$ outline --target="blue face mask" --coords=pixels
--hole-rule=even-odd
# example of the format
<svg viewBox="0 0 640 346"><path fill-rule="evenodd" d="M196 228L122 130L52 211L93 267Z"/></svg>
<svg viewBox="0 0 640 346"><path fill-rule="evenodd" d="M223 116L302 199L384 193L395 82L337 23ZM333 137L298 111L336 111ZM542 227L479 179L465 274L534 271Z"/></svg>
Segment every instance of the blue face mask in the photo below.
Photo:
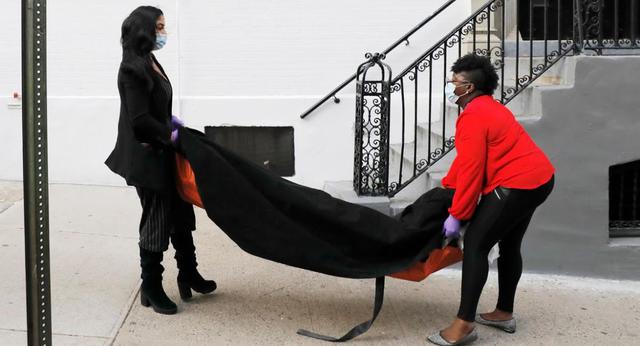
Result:
<svg viewBox="0 0 640 346"><path fill-rule="evenodd" d="M167 40L167 36L166 34L156 33L156 40L154 48L154 50L158 50L162 48L166 45Z"/></svg>

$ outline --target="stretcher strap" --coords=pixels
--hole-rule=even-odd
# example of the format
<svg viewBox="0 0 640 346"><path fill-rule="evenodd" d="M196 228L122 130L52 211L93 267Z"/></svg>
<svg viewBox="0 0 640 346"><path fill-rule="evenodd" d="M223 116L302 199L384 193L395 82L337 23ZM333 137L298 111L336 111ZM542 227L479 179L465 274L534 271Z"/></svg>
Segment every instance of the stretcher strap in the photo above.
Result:
<svg viewBox="0 0 640 346"><path fill-rule="evenodd" d="M368 331L371 326L376 319L382 307L384 295L385 277L376 278L376 284L374 301L373 316L371 320L362 323L356 326L343 336L339 338L332 337L319 334L302 329L298 330L297 334L313 338L331 342L344 342L352 339Z"/></svg>

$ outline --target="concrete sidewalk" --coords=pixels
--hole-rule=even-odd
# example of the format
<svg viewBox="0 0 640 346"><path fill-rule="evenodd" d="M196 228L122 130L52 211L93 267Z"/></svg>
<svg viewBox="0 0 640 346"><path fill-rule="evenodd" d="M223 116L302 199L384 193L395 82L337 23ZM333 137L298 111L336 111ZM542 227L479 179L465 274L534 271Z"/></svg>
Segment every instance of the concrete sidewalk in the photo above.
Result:
<svg viewBox="0 0 640 346"><path fill-rule="evenodd" d="M213 295L197 296L187 304L179 300L175 278L177 272L172 249L165 254L165 289L178 305L179 313L172 316L159 315L140 305L138 300L139 274L137 254L137 226L140 209L135 191L128 188L64 185L50 185L52 299L54 345L327 345L295 334L298 327L338 337L356 324L370 318L374 281L342 279L309 272L266 261L244 253L210 221L202 210L197 210L198 228L195 236L201 274L217 281L220 288ZM640 345L640 281L619 281L535 274L524 274L517 298L518 333L510 335L479 325L479 345ZM439 272L420 283L388 279L384 308L370 331L349 343L361 345L425 345L425 336L446 325L455 315L459 297L460 271L452 269ZM26 343L26 322L24 286L24 249L21 183L0 182L0 278L0 345L22 345ZM480 311L491 309L496 299L497 283L495 272L491 274L480 304Z"/></svg>

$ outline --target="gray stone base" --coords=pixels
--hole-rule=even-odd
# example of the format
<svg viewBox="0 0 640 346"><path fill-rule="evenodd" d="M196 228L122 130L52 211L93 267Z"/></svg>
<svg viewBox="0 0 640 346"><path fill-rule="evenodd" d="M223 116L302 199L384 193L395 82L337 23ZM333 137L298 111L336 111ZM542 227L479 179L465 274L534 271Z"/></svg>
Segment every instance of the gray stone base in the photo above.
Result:
<svg viewBox="0 0 640 346"><path fill-rule="evenodd" d="M387 215L391 215L390 200L388 197L378 197L358 196L353 189L353 183L350 181L337 181L333 182L326 182L323 188L324 191L335 197L346 201L352 203L365 206L378 211Z"/></svg>

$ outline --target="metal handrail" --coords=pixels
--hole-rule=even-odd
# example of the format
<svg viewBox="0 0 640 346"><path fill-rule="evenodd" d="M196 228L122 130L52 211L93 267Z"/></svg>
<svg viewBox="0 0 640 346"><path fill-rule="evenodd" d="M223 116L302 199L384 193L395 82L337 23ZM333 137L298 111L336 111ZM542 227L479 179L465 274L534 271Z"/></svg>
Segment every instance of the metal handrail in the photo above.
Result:
<svg viewBox="0 0 640 346"><path fill-rule="evenodd" d="M483 5L475 12L466 19L458 26L440 40L406 68L401 72L392 80L392 84L396 83L400 79L413 69L443 44L447 42L449 39L455 35L471 21L477 17L497 0L490 0Z"/></svg>
<svg viewBox="0 0 640 346"><path fill-rule="evenodd" d="M432 14L417 25L407 33L382 52L385 56L402 43L405 42L408 44L408 39L414 34L447 8L457 0L449 0ZM336 103L340 102L336 95L341 90L356 78L356 74L355 73L337 87L303 113L300 117L303 119L318 108L327 101L333 97Z"/></svg>

